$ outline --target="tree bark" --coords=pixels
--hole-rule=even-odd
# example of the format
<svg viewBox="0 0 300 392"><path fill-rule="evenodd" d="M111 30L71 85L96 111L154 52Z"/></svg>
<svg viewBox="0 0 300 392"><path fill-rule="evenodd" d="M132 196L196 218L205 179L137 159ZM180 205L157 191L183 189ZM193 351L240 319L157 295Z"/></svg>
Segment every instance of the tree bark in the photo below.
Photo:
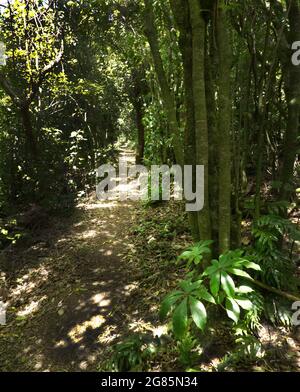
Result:
<svg viewBox="0 0 300 392"><path fill-rule="evenodd" d="M232 157L231 152L231 112L232 108L231 95L231 55L230 30L224 9L224 0L219 3L217 26L217 35L219 59L219 73L218 106L219 111L218 114L219 152L219 249L220 255L230 249L231 217L231 161Z"/></svg>
<svg viewBox="0 0 300 392"><path fill-rule="evenodd" d="M145 143L145 127L143 121L143 106L140 99L137 99L134 105L135 109L136 120L137 132L137 143L136 160L136 164L143 164L144 157Z"/></svg>
<svg viewBox="0 0 300 392"><path fill-rule="evenodd" d="M171 0L170 2L175 21L180 33L179 41L179 45L182 57L184 76L185 104L185 124L184 147L184 164L196 166L195 129L194 108L193 85L193 45L188 2L185 0ZM195 241L199 241L200 237L198 223L198 212L191 212L189 215L189 219L192 235Z"/></svg>
<svg viewBox="0 0 300 392"><path fill-rule="evenodd" d="M214 30L213 17L211 21L207 20L206 33L205 68L206 101L207 105L208 131L209 149L209 178L208 182L209 190L209 196L211 215L212 239L214 241L213 246L213 257L218 257L219 217L218 219L219 213L218 191L219 187L218 152L219 141L217 121L216 92L216 52L214 42Z"/></svg>
<svg viewBox="0 0 300 392"><path fill-rule="evenodd" d="M198 213L199 230L201 240L206 240L211 239L211 224L209 198L208 179L209 167L208 169L209 159L208 131L206 99L205 76L205 22L202 16L200 4L198 0L189 0L190 13L190 17L192 29L193 61L193 89L194 111L195 131L196 153L196 163L199 165L204 165L205 171L204 209Z"/></svg>
<svg viewBox="0 0 300 392"><path fill-rule="evenodd" d="M20 110L20 111L22 122L24 133L26 137L26 143L33 159L37 161L38 155L38 151L36 139L34 134L31 116L29 105L25 104L26 105L21 105Z"/></svg>
<svg viewBox="0 0 300 392"><path fill-rule="evenodd" d="M283 162L280 177L281 181L280 200L289 200L292 193L293 185L293 175L295 162L299 145L297 141L299 134L300 100L300 65L294 65L291 61L288 70L288 84L286 92L288 107L288 118L287 127L284 139L283 152ZM289 14L290 30L290 46L293 42L300 41L300 5L299 0L290 0L290 10Z"/></svg>

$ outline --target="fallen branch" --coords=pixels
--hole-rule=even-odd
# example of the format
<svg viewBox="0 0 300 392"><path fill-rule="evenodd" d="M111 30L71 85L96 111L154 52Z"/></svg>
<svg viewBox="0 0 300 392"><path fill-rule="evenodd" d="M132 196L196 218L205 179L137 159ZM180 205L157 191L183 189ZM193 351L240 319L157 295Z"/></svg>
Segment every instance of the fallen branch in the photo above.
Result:
<svg viewBox="0 0 300 392"><path fill-rule="evenodd" d="M279 289L277 289L273 287L256 280L252 278L246 278L248 279L256 285L266 290L274 293L286 298L295 302L296 301L300 301L300 297L298 297L292 294L288 293L285 292Z"/></svg>

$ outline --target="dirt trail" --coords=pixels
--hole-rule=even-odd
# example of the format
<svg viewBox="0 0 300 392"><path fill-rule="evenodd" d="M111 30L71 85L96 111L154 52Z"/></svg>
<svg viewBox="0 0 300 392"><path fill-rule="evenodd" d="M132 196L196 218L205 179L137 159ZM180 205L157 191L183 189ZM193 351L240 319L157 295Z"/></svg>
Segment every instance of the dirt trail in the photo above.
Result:
<svg viewBox="0 0 300 392"><path fill-rule="evenodd" d="M73 217L53 221L51 228L37 236L35 245L14 255L16 265L21 266L9 280L9 289L7 325L0 328L0 371L35 371L96 370L98 365L106 355L108 347L134 330L142 321L136 306L137 298L136 290L138 283L136 279L139 272L123 257L131 246L128 236L133 217L133 202L98 201L93 198L87 202L79 204ZM128 151L123 151L123 157L133 162L133 154Z"/></svg>
<svg viewBox="0 0 300 392"><path fill-rule="evenodd" d="M172 204L147 211L134 202L98 201L94 196L78 205L72 217L53 219L50 226L36 233L31 245L14 249L8 260L13 266L10 271L0 272L0 289L5 277L8 291L6 326L0 326L0 371L88 371L103 370L103 363L110 355L110 348L136 331L151 338L164 330L157 317L159 299L172 289L179 278L172 262L180 252L191 244L185 225L187 220L180 212L180 206ZM299 338L269 327L262 332L261 340L269 356L260 366L262 370L299 370ZM224 329L218 326L211 341L204 341L205 350L199 364L202 370L211 370L231 347L226 342ZM151 366L152 370L183 370L176 361L173 350L161 352ZM133 164L135 158L130 151L123 151L120 156ZM144 223L140 227L138 222L142 219Z"/></svg>

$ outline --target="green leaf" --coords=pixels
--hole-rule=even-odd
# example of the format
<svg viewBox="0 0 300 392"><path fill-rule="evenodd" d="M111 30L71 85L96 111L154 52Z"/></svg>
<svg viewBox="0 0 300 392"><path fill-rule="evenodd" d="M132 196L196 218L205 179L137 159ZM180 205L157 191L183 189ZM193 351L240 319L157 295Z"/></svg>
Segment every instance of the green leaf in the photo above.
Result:
<svg viewBox="0 0 300 392"><path fill-rule="evenodd" d="M215 273L220 269L220 265L218 261L216 260L212 260L212 265L206 268L204 272L203 271L203 276L207 276L211 275Z"/></svg>
<svg viewBox="0 0 300 392"><path fill-rule="evenodd" d="M203 260L203 256L201 255L197 256L198 257L195 256L193 260L195 265L201 264L199 263Z"/></svg>
<svg viewBox="0 0 300 392"><path fill-rule="evenodd" d="M199 329L204 330L207 320L207 315L205 307L202 302L191 296L189 299L190 305L191 315L194 322Z"/></svg>
<svg viewBox="0 0 300 392"><path fill-rule="evenodd" d="M226 301L226 310L228 317L234 321L236 323L238 322L240 315L240 308L236 301L235 300L231 298L227 298Z"/></svg>
<svg viewBox="0 0 300 392"><path fill-rule="evenodd" d="M250 286L243 285L238 288L238 292L242 294L247 294L254 291Z"/></svg>
<svg viewBox="0 0 300 392"><path fill-rule="evenodd" d="M216 272L210 276L210 288L211 292L215 297L218 293L220 288L220 278L221 274L220 272Z"/></svg>
<svg viewBox="0 0 300 392"><path fill-rule="evenodd" d="M191 257L192 253L191 251L186 251L182 253L178 258L180 260L187 260Z"/></svg>
<svg viewBox="0 0 300 392"><path fill-rule="evenodd" d="M214 241L212 240L203 240L205 241L201 241L197 243L198 246L203 247L207 247L213 244Z"/></svg>
<svg viewBox="0 0 300 392"><path fill-rule="evenodd" d="M261 271L261 267L257 264L253 262L247 261L244 264L245 268L247 268L252 269L257 271Z"/></svg>
<svg viewBox="0 0 300 392"><path fill-rule="evenodd" d="M184 337L185 333L186 333L188 321L187 312L187 298L185 298L175 310L173 316L173 330L176 338L180 339Z"/></svg>
<svg viewBox="0 0 300 392"><path fill-rule="evenodd" d="M182 280L179 284L180 287L183 291L188 292L190 289L191 284L191 280L190 279L188 280Z"/></svg>
<svg viewBox="0 0 300 392"><path fill-rule="evenodd" d="M227 270L229 272L235 275L249 279L253 280L252 279L252 277L246 272L242 270L234 268L231 268Z"/></svg>
<svg viewBox="0 0 300 392"><path fill-rule="evenodd" d="M172 307L179 299L183 294L182 292L178 291L177 291L169 294L163 301L161 305L159 314L160 320L164 320Z"/></svg>
<svg viewBox="0 0 300 392"><path fill-rule="evenodd" d="M203 281L204 280L199 280L197 281L196 281L192 283L191 284L188 290L190 292L201 288Z"/></svg>
<svg viewBox="0 0 300 392"><path fill-rule="evenodd" d="M253 304L250 300L244 299L239 299L235 298L235 300L242 309L247 310L248 310L252 309L253 305Z"/></svg>
<svg viewBox="0 0 300 392"><path fill-rule="evenodd" d="M226 294L230 297L233 297L235 294L235 285L233 280L230 275L228 275L225 271L221 272L221 285Z"/></svg>
<svg viewBox="0 0 300 392"><path fill-rule="evenodd" d="M181 254L178 258L178 260L184 260L188 261L188 265L192 264L193 262L196 266L197 265L203 260L203 255L211 253L211 251L209 247L208 246L213 242L211 241L204 241L198 243L194 246L189 248L189 249Z"/></svg>
<svg viewBox="0 0 300 392"><path fill-rule="evenodd" d="M213 296L209 293L205 287L203 287L197 292L196 293L198 297L203 299L213 304L216 304L216 302Z"/></svg>
<svg viewBox="0 0 300 392"><path fill-rule="evenodd" d="M216 300L217 304L222 304L225 298L226 298L226 293L225 295L224 291L220 291L216 297Z"/></svg>

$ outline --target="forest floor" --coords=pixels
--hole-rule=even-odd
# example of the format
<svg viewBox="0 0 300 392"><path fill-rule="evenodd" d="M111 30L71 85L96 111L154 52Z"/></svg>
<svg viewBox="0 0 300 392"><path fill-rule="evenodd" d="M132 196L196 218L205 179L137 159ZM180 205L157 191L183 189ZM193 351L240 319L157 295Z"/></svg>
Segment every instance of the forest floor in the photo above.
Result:
<svg viewBox="0 0 300 392"><path fill-rule="evenodd" d="M1 277L6 280L7 300L7 325L0 327L0 371L90 371L99 369L112 345L135 332L144 332L152 337L158 309L150 309L151 305L139 284L140 278L144 271L128 256L138 253L129 237L137 212L133 202L97 201L94 195L78 205L74 214L68 218L51 219L49 226L35 233L33 244L28 248L16 248L6 256L13 267ZM122 151L128 162L134 159L131 151Z"/></svg>
<svg viewBox="0 0 300 392"><path fill-rule="evenodd" d="M65 371L96 370L103 353L112 343L138 329L151 327L151 320L144 320L138 311L136 305L139 299L137 289L139 271L124 258L131 246L128 235L133 219L134 209L131 202L96 201L94 196L78 205L75 214L70 218L52 219L51 226L37 233L34 244L27 249L14 249L10 262L14 264L13 272L6 275L8 289L7 316L7 325L0 328L0 367L7 371ZM132 155L128 151L124 153L130 161Z"/></svg>
<svg viewBox="0 0 300 392"><path fill-rule="evenodd" d="M105 369L105 361L110 357L111 349L115 343L122 341L135 332L149 339L166 333L167 325L161 325L158 319L158 307L163 296L173 288L181 273L173 266L177 256L192 242L187 232L187 218L180 212L183 206L175 203L147 208L136 202L96 201L95 195L78 204L75 212L71 217L51 218L50 225L34 233L34 240L30 247L17 247L8 256L13 267L0 277L6 280L7 298L7 325L0 327L0 371L92 371ZM277 352L262 367L255 365L252 370L300 370L300 357L299 340L280 331L275 334L269 328L265 333L265 345ZM210 341L203 353L200 370L213 370L224 355L231 350L233 342L229 335L224 337L224 331L220 328L214 331L214 339ZM160 353L150 365L150 370L183 370L176 358L176 345L172 344ZM129 151L123 151L123 156L132 162L133 154Z"/></svg>

